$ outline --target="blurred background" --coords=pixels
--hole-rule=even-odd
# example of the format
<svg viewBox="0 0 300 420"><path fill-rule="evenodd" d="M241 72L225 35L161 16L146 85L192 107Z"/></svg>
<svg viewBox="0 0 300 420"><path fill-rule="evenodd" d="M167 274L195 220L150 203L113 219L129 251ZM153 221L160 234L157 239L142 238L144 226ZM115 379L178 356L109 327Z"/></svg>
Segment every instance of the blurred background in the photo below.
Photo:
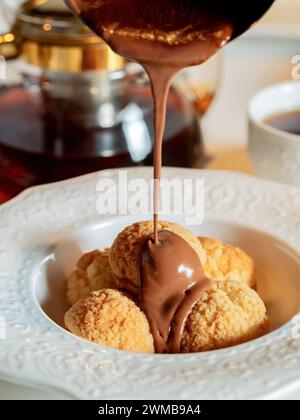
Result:
<svg viewBox="0 0 300 420"><path fill-rule="evenodd" d="M215 166L252 171L245 151L247 143L247 109L250 98L263 87L279 82L292 79L292 70L295 65L292 61L293 57L300 54L300 2L296 0L277 0L264 17L249 31L224 49L223 54L223 61L222 82L216 99L209 113L204 119L205 139L207 146L213 150L220 152L223 163L218 159ZM240 160L236 160L234 151L240 152ZM226 149L231 152L227 161ZM213 123L218 120L218 124Z"/></svg>
<svg viewBox="0 0 300 420"><path fill-rule="evenodd" d="M0 80L0 201L4 202L28 186L38 183L65 178L105 167L146 164L151 164L151 101L148 84L141 69L118 59L91 35L61 11L62 0L50 0L46 8L39 8L43 2L37 1L34 8L24 9L21 15L17 10L24 2L16 0L0 0L0 54L11 58L6 63L6 77ZM277 0L271 10L247 33L227 46L222 52L201 69L196 68L182 74L176 79L169 100L169 120L165 141L165 163L186 166L239 170L248 173L253 173L247 151L247 107L250 97L264 86L292 78L293 57L300 54L300 0ZM0 381L0 395L2 399L59 398L58 394L17 386ZM138 135L142 140L138 149L134 142ZM101 61L94 60L95 52L101 53ZM287 393L286 399L298 398Z"/></svg>

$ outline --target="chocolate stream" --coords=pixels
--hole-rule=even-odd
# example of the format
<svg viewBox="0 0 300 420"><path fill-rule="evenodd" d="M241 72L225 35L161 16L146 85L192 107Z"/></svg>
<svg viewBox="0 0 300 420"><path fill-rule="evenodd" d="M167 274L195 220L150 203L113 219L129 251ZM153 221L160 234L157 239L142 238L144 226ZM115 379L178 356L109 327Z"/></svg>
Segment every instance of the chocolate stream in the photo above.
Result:
<svg viewBox="0 0 300 420"><path fill-rule="evenodd" d="M166 69L165 68L161 75L156 66L145 65L145 68L151 82L154 105L154 126L155 130L154 155L154 168L153 173L154 185L153 208L154 241L158 245L158 224L159 214L160 192L160 187L162 163L162 149L164 130L165 130L166 118L167 103L169 91L172 79L175 75L177 71L174 68Z"/></svg>

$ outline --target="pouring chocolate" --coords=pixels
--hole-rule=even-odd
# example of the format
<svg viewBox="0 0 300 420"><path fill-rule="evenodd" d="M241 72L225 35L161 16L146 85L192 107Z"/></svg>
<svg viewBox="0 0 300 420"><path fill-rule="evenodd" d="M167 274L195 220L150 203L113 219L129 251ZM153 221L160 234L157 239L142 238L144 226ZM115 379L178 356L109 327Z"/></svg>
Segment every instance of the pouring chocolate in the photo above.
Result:
<svg viewBox="0 0 300 420"><path fill-rule="evenodd" d="M117 54L141 64L146 71L151 81L155 114L154 121L155 128L154 149L154 209L153 240L147 240L141 256L140 303L148 316L157 352L179 352L184 322L196 301L200 299L202 293L210 287L210 281L204 276L200 260L192 253L192 249L175 236L165 231L159 232L158 227L160 185L162 162L162 142L166 119L167 98L172 80L177 73L186 67L203 63L231 40L243 32L264 13L274 0L257 0L246 2L210 0L66 0L67 4L88 26L104 39ZM191 274L190 278L185 273L180 273L179 267L185 267ZM184 260L190 261L187 268ZM166 308L166 301L171 304ZM163 293L163 298L158 294Z"/></svg>

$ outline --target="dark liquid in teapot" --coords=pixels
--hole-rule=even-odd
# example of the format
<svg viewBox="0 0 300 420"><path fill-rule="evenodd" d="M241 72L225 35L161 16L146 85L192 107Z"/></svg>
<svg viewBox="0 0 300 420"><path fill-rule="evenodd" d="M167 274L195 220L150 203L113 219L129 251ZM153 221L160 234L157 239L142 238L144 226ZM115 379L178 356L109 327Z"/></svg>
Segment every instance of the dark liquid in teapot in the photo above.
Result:
<svg viewBox="0 0 300 420"><path fill-rule="evenodd" d="M29 91L21 87L0 89L0 202L10 198L29 186L57 181L103 169L136 165L152 165L153 157L153 129L152 125L153 115L151 93L150 88L132 86L121 99L123 103L119 104L127 111L120 120L111 127L100 127L90 119L89 107L83 104L48 98L39 93ZM202 156L201 135L197 118L192 106L188 101L178 96L175 91L171 91L168 104L168 124L164 139L164 161L171 166L192 166L196 156Z"/></svg>

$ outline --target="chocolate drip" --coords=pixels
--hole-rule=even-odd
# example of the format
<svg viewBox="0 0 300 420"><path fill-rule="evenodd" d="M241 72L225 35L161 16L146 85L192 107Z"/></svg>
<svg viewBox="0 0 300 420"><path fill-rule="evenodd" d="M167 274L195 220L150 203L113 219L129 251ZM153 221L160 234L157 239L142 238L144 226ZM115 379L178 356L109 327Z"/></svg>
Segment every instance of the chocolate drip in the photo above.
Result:
<svg viewBox="0 0 300 420"><path fill-rule="evenodd" d="M166 69L161 73L159 72L157 67L148 65L146 68L148 74L151 82L154 105L154 124L155 128L154 157L154 172L153 209L154 238L154 242L158 245L158 225L159 213L160 191L160 185L162 165L162 156L163 136L165 127L166 117L167 102L171 81L176 72L173 68Z"/></svg>
<svg viewBox="0 0 300 420"><path fill-rule="evenodd" d="M146 240L142 250L140 265L140 278L139 301L141 307L147 315L154 340L156 353L164 353L169 352L176 353L180 352L181 341L185 323L194 305L201 297L204 291L208 290L211 284L205 275L199 257L195 251L183 238L169 231L161 231L158 235L158 244L154 242L153 236Z"/></svg>

